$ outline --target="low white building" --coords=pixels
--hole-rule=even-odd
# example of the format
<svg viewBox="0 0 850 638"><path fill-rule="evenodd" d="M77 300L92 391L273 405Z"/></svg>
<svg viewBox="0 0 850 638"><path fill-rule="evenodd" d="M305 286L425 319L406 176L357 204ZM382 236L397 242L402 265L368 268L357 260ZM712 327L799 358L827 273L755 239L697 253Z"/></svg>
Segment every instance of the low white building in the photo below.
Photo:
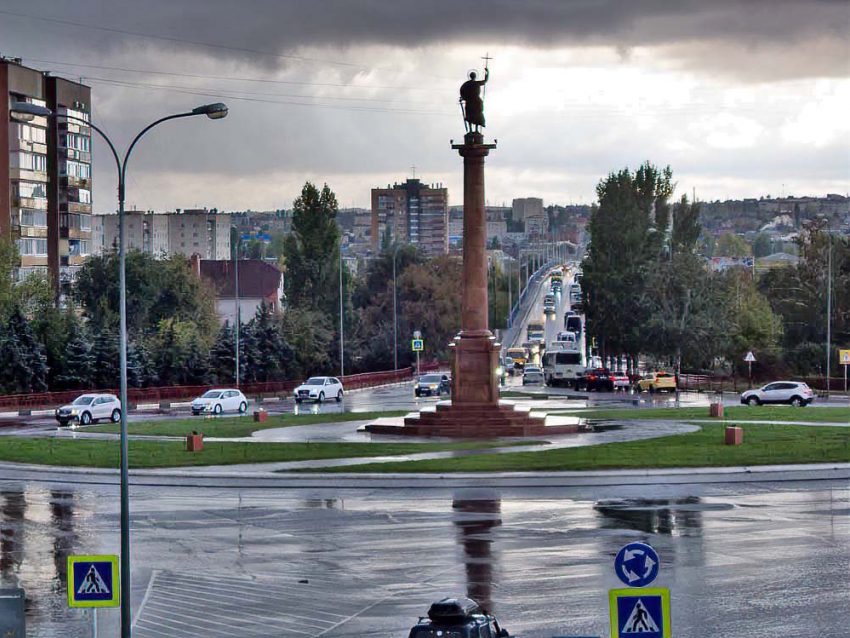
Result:
<svg viewBox="0 0 850 638"><path fill-rule="evenodd" d="M284 291L284 274L272 264L262 260L247 259L239 260L238 267L239 284L238 305L242 324L248 323L255 315L262 303L274 310L281 310ZM226 320L233 326L236 322L237 301L236 290L236 269L234 260L208 260L198 259L196 255L191 261L198 275L211 285L216 295L216 313L223 324Z"/></svg>

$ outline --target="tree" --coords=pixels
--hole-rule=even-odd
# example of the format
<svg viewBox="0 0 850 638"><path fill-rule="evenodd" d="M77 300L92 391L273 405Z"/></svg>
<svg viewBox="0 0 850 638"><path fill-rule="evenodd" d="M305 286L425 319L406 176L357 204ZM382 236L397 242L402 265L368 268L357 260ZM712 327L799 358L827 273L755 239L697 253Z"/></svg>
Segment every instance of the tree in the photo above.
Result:
<svg viewBox="0 0 850 638"><path fill-rule="evenodd" d="M161 321L170 318L195 323L210 346L218 323L215 315L214 302L215 294L190 269L186 259L179 255L160 260L139 251L131 250L126 254L127 296L127 323L129 332L147 334L156 331ZM117 327L119 289L117 252L112 251L103 255L91 257L79 271L73 289L73 295L82 307L84 315L91 324L93 332Z"/></svg>
<svg viewBox="0 0 850 638"><path fill-rule="evenodd" d="M725 257L746 257L752 255L752 249L741 236L734 233L725 233L719 239L716 246L715 255Z"/></svg>
<svg viewBox="0 0 850 638"><path fill-rule="evenodd" d="M257 310L255 316L247 327L246 331L255 345L251 354L253 359L251 367L252 380L265 382L284 379L287 372L291 367L291 350L283 336L283 323L281 314L275 312L263 302Z"/></svg>
<svg viewBox="0 0 850 638"><path fill-rule="evenodd" d="M119 337L115 328L104 328L94 333L91 350L92 364L92 373L90 379L90 385L95 389L107 389L116 388L119 384Z"/></svg>
<svg viewBox="0 0 850 638"><path fill-rule="evenodd" d="M0 388L7 393L21 393L42 392L48 390L46 358L41 344L37 341L28 321L19 308L13 308L0 332Z"/></svg>
<svg viewBox="0 0 850 638"><path fill-rule="evenodd" d="M597 187L598 205L593 208L588 226L591 238L588 252L583 264L583 289L588 332L596 336L602 354L625 354L633 357L638 355L646 343L647 335L642 329L648 320L649 303L646 279L650 269L665 246L670 217L669 200L673 190L671 168L659 169L646 161L634 174L626 168L601 180Z"/></svg>
<svg viewBox="0 0 850 638"><path fill-rule="evenodd" d="M336 198L327 185L320 191L308 181L304 186L300 197L295 200L292 227L292 232L287 236L284 247L286 270L285 287L288 306L314 311L332 313L338 305L337 282L339 263L339 230L335 220L338 207Z"/></svg>
<svg viewBox="0 0 850 638"><path fill-rule="evenodd" d="M284 340L292 349L291 377L307 376L314 373L326 373L330 367L331 359L329 354L334 332L332 321L326 313L297 307L288 309L283 315L283 334Z"/></svg>
<svg viewBox="0 0 850 638"><path fill-rule="evenodd" d="M701 226L699 221L700 207L698 202L689 203L687 195L683 195L679 203L674 206L672 237L671 242L674 254L691 253L695 251L701 232Z"/></svg>
<svg viewBox="0 0 850 638"><path fill-rule="evenodd" d="M772 243L770 237L764 233L759 233L754 240L752 248L753 256L757 258L764 257L772 253Z"/></svg>
<svg viewBox="0 0 850 638"><path fill-rule="evenodd" d="M65 348L65 355L53 370L53 379L59 388L75 390L80 389L89 389L95 365L95 360L92 354L92 346L85 330L76 322L70 322L67 344Z"/></svg>
<svg viewBox="0 0 850 638"><path fill-rule="evenodd" d="M218 331L215 342L210 353L210 369L215 378L218 383L230 383L235 382L234 376L235 366L235 329L226 321Z"/></svg>

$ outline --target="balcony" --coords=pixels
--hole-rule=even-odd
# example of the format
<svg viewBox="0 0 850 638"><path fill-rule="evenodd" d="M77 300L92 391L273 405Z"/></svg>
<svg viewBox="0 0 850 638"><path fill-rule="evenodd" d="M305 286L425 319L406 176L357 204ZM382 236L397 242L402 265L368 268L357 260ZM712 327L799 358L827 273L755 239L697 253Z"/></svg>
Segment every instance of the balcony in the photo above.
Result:
<svg viewBox="0 0 850 638"><path fill-rule="evenodd" d="M40 198L24 197L12 196L12 207L19 208L26 208L38 210L47 210L47 202L46 198Z"/></svg>
<svg viewBox="0 0 850 638"><path fill-rule="evenodd" d="M41 172L11 167L9 173L10 179L15 180L22 180L45 183L49 181L47 172Z"/></svg>
<svg viewBox="0 0 850 638"><path fill-rule="evenodd" d="M69 187L83 188L90 189L91 187L91 179L81 178L76 177L67 175L61 175L61 183Z"/></svg>
<svg viewBox="0 0 850 638"><path fill-rule="evenodd" d="M75 149L62 147L66 154L67 158L91 164L91 152L86 152L80 151Z"/></svg>
<svg viewBox="0 0 850 638"><path fill-rule="evenodd" d="M73 213L92 214L91 204L68 201L70 202L60 202L59 207L60 212L65 213Z"/></svg>

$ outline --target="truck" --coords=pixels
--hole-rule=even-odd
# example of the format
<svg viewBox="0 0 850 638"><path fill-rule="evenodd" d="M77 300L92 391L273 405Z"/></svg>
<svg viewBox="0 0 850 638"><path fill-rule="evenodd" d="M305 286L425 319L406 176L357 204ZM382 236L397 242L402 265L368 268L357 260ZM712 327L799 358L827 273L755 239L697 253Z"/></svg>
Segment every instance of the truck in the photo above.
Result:
<svg viewBox="0 0 850 638"><path fill-rule="evenodd" d="M558 342L554 342L543 358L544 383L548 386L564 386L575 387L582 375L586 367L586 361L583 352L566 343L562 348Z"/></svg>

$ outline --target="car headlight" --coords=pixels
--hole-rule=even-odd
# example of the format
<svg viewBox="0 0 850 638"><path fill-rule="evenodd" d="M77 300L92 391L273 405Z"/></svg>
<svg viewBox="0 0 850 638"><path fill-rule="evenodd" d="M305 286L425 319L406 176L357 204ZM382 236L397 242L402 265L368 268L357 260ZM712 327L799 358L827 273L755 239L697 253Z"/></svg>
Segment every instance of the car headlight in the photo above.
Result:
<svg viewBox="0 0 850 638"><path fill-rule="evenodd" d="M497 368L496 373L499 377L500 376L504 373L504 370L501 366Z"/></svg>

